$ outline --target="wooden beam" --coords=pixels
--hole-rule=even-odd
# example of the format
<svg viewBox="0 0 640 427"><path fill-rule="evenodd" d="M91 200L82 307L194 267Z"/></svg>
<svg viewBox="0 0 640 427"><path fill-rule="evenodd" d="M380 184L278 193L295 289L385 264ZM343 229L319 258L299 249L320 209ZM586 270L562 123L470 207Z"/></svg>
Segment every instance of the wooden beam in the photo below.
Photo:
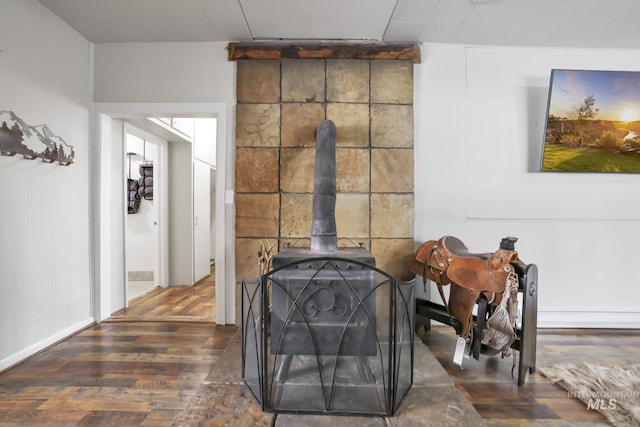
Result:
<svg viewBox="0 0 640 427"><path fill-rule="evenodd" d="M231 42L228 47L230 61L249 59L255 60L266 59L347 59L380 60L402 60L420 63L420 49L417 43L354 42Z"/></svg>

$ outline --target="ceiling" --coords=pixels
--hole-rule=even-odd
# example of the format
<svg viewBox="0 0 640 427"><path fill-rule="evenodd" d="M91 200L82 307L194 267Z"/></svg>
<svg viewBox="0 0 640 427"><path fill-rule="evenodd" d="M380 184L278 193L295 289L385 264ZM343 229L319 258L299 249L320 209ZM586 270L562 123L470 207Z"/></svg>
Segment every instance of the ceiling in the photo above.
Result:
<svg viewBox="0 0 640 427"><path fill-rule="evenodd" d="M500 45L513 46L599 47L606 48L640 48L640 0L314 0L38 0L93 43L130 42L178 42L286 40L361 40Z"/></svg>

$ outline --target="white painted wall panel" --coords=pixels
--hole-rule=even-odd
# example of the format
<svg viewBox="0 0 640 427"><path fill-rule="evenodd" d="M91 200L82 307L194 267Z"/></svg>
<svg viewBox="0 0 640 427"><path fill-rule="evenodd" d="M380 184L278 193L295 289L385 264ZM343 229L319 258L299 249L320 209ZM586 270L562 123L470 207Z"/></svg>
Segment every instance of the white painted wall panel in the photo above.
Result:
<svg viewBox="0 0 640 427"><path fill-rule="evenodd" d="M192 179L192 155L191 144L184 142L169 143L169 198L168 202L169 216L169 257L170 261L169 270L169 286L193 285L193 245L192 241L193 225L193 199L191 187Z"/></svg>
<svg viewBox="0 0 640 427"><path fill-rule="evenodd" d="M211 170L209 165L193 160L193 167L193 251L194 281L196 282L210 274L210 240L211 234L210 229L211 225L210 220L210 174Z"/></svg>
<svg viewBox="0 0 640 427"><path fill-rule="evenodd" d="M95 66L95 102L233 102L235 93L234 63L227 60L227 43L212 42L210 43L117 43L96 45Z"/></svg>
<svg viewBox="0 0 640 427"><path fill-rule="evenodd" d="M92 94L92 57L91 44L35 0L0 1L0 24L4 38L0 61L0 110L12 110L29 125L47 124L50 129L75 148L75 163L68 167L15 157L0 156L0 370L54 342L63 336L92 321L91 314L89 260L89 116Z"/></svg>
<svg viewBox="0 0 640 427"><path fill-rule="evenodd" d="M110 285L109 310L105 313L107 316L125 307L126 303L125 285L126 287L125 258L120 255L125 245L124 227L125 219L125 203L123 190L126 186L123 171L123 160L125 156L124 137L124 130L125 124L120 120L112 120L111 138L105 152L108 153L111 173L108 179L110 184L109 199L111 210L106 220L110 223L111 258L110 272L108 281Z"/></svg>
<svg viewBox="0 0 640 427"><path fill-rule="evenodd" d="M520 237L516 247L524 261L536 263L539 268L539 322L540 326L640 327L637 302L640 298L640 289L637 285L635 244L640 238L640 202L631 195L640 193L640 175L573 174L537 173L546 105L546 94L551 68L640 69L640 52L623 50L474 47L458 45L424 45L422 64L416 66L415 140L416 168L415 184L416 212L415 238L417 243L449 234L459 236L472 251L485 252L497 248L500 238L510 235Z"/></svg>

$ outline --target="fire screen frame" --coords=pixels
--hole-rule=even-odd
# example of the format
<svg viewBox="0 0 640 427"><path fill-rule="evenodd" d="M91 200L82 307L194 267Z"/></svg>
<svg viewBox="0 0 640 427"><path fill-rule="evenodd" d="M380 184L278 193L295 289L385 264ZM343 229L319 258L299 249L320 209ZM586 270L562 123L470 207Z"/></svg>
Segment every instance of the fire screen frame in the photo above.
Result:
<svg viewBox="0 0 640 427"><path fill-rule="evenodd" d="M299 260L280 266L253 280L243 279L241 284L242 300L242 378L264 412L372 416L393 416L413 383L415 306L414 281L402 281L371 265L355 260L329 256L317 256ZM349 319L359 318L358 324L366 329L365 335L375 337L375 354L371 354L371 345L363 345L363 355L353 354L353 343L347 344L348 354L327 355L317 349L310 322L303 313L303 293L325 269L336 272L354 302ZM287 293L291 307L281 330L273 334L272 327L274 314L272 304L273 287L279 287L281 291L287 292L286 287L274 279L281 270L293 268L305 269L310 272L309 279L297 295ZM270 342L272 336L283 336L295 318L305 326L316 350L315 355L301 354L290 355L278 350L278 345ZM349 269L356 269L371 273L375 282L364 296L359 295L343 272ZM292 384L288 376L290 365L299 367L291 377L315 378L317 383ZM349 321L344 326L337 349L343 348L346 337ZM308 400L308 406L301 405L300 400ZM292 357L298 362L291 365ZM349 378L353 374L360 378Z"/></svg>

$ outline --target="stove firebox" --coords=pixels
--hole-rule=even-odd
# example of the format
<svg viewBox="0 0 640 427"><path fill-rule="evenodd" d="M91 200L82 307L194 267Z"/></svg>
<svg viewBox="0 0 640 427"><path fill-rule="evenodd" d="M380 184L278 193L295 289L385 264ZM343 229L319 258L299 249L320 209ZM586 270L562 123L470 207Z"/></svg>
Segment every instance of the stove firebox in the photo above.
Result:
<svg viewBox="0 0 640 427"><path fill-rule="evenodd" d="M306 249L286 248L273 258L274 279L279 285L272 287L271 351L278 354L323 355L346 354L350 355L375 354L375 318L376 308L375 299L369 296L375 291L375 272L358 264L337 262L330 267L320 269L323 262L320 254L310 254ZM357 261L375 267L375 259L365 248L353 248L336 251L337 258ZM278 269L292 263L291 267Z"/></svg>

